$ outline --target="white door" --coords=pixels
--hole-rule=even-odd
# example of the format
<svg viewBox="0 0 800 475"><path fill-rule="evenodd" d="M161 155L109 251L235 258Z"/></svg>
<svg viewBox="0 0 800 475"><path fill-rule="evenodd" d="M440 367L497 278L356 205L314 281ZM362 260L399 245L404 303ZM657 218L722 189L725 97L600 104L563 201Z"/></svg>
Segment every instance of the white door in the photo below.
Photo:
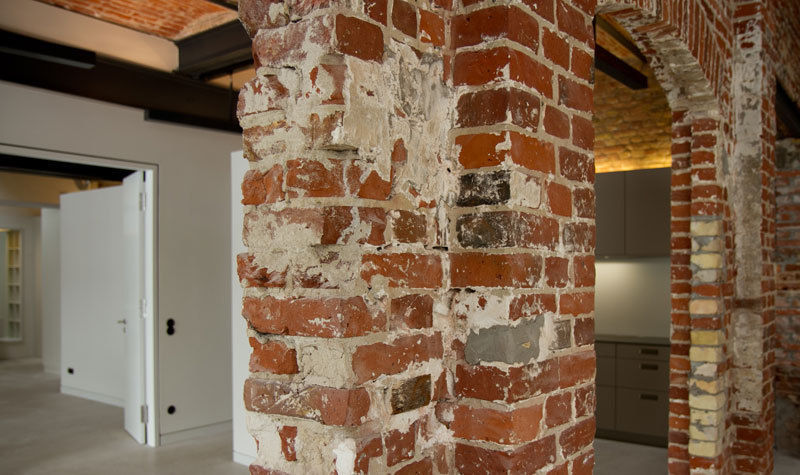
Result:
<svg viewBox="0 0 800 475"><path fill-rule="evenodd" d="M124 406L124 428L140 443L145 442L145 421L144 322L144 213L141 201L144 197L144 172L136 172L127 177L122 186L61 195L61 205L62 385L62 392Z"/></svg>

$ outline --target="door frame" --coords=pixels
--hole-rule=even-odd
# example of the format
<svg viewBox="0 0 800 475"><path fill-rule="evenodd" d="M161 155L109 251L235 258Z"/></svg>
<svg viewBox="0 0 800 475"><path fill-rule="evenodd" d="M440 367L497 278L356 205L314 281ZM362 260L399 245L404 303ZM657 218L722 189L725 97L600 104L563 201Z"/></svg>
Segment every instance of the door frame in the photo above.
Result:
<svg viewBox="0 0 800 475"><path fill-rule="evenodd" d="M145 279L146 313L143 335L144 340L145 376L144 382L145 402L147 406L147 419L145 425L146 445L153 447L160 446L159 422L158 371L158 362L158 277L158 164L135 161L103 156L80 154L62 151L5 144L0 144L0 154L10 155L88 165L109 167L134 171L144 171L146 179L145 188L147 212L145 216L145 244L144 248L145 258L144 275Z"/></svg>

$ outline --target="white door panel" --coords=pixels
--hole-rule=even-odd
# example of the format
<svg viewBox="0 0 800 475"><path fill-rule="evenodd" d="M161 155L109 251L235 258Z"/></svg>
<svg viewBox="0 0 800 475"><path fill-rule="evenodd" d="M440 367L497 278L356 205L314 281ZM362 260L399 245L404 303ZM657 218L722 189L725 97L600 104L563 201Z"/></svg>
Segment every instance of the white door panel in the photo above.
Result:
<svg viewBox="0 0 800 475"><path fill-rule="evenodd" d="M144 425L141 421L140 406L144 404L144 378L143 327L139 307L143 289L143 215L139 209L139 195L142 190L142 172L136 172L125 179L123 186L66 194L61 196L61 319L62 337L61 378L62 392L123 406L125 410L125 427L137 441L144 442Z"/></svg>

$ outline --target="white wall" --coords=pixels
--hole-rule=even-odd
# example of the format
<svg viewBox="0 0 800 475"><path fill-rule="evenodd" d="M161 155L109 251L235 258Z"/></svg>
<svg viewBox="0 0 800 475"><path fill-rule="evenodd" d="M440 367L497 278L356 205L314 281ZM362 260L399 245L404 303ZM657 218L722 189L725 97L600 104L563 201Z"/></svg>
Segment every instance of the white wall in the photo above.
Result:
<svg viewBox="0 0 800 475"><path fill-rule="evenodd" d="M22 231L22 318L23 322L22 335L22 340L18 342L0 342L0 359L13 359L34 357L39 355L41 350L40 328L41 324L41 288L40 259L38 250L40 245L40 217L31 214L32 210L21 208L8 208L2 207L0 211L0 228L18 229Z"/></svg>
<svg viewBox="0 0 800 475"><path fill-rule="evenodd" d="M246 426L246 412L243 399L243 389L245 381L249 375L248 369L250 352L247 333L247 324L242 315L242 306L243 290L238 277L237 268L235 259L237 255L247 251L242 239L243 221L243 206L241 202L241 184L249 166L241 151L231 154L231 292L232 381L233 417L233 460L244 465L248 465L254 461L257 455L256 446L253 438L249 433Z"/></svg>
<svg viewBox="0 0 800 475"><path fill-rule="evenodd" d="M162 435L231 420L231 364L230 321L224 317L230 313L229 233L230 219L229 159L231 151L242 148L240 134L143 121L143 111L0 81L0 143L154 164L158 166L157 302L158 374L160 429ZM176 334L166 336L166 320L170 318L176 319ZM166 414L169 405L177 407L173 415Z"/></svg>
<svg viewBox="0 0 800 475"><path fill-rule="evenodd" d="M58 375L60 371L60 354L61 350L60 341L60 245L60 213L58 209L51 209L43 208L41 212L41 267L42 271L41 356L45 372Z"/></svg>
<svg viewBox="0 0 800 475"><path fill-rule="evenodd" d="M596 260L595 309L595 330L597 334L608 335L662 337L670 338L670 257L658 257L621 260Z"/></svg>

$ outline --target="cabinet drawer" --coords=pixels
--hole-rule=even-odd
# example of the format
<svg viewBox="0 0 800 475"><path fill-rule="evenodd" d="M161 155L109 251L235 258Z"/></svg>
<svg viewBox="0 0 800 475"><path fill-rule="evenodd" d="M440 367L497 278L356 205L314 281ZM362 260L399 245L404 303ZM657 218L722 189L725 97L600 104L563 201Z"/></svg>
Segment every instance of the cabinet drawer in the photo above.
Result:
<svg viewBox="0 0 800 475"><path fill-rule="evenodd" d="M615 359L612 357L604 357L598 356L596 359L596 384L603 385L613 386L616 384L615 379Z"/></svg>
<svg viewBox="0 0 800 475"><path fill-rule="evenodd" d="M616 343L599 342L595 342L595 352L598 357L615 357L615 351Z"/></svg>
<svg viewBox="0 0 800 475"><path fill-rule="evenodd" d="M627 344L617 344L616 352L618 358L641 359L655 360L669 362L670 347L668 346L649 345Z"/></svg>
<svg viewBox="0 0 800 475"><path fill-rule="evenodd" d="M616 383L618 387L624 387L634 389L642 389L660 391L667 391L669 387L669 362L650 360L616 359Z"/></svg>
<svg viewBox="0 0 800 475"><path fill-rule="evenodd" d="M668 433L668 410L669 404L667 392L659 391L647 391L627 389L618 387L616 391L615 405L617 409L615 420L616 430L662 437L666 437Z"/></svg>
<svg viewBox="0 0 800 475"><path fill-rule="evenodd" d="M597 429L606 429L613 430L614 428L615 416L615 391L614 387L598 385L596 388L596 409L595 413L596 419Z"/></svg>

